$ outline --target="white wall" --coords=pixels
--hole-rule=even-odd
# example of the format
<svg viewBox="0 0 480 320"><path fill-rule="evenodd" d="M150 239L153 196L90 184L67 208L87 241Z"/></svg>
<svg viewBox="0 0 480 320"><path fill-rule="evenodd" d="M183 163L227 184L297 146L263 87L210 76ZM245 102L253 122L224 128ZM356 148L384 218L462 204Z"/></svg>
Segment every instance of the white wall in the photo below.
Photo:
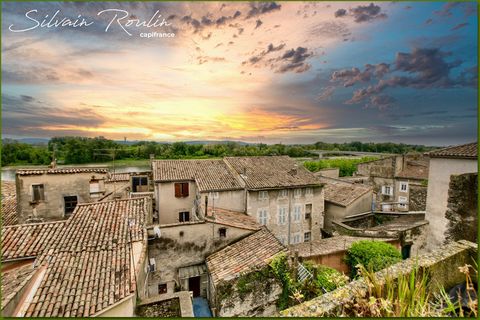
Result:
<svg viewBox="0 0 480 320"><path fill-rule="evenodd" d="M432 158L430 161L426 211L426 218L429 222L429 249L442 244L445 238L445 233L448 221L445 217L445 213L447 209L447 205L450 176L454 174L459 174L477 172L477 160L458 159Z"/></svg>

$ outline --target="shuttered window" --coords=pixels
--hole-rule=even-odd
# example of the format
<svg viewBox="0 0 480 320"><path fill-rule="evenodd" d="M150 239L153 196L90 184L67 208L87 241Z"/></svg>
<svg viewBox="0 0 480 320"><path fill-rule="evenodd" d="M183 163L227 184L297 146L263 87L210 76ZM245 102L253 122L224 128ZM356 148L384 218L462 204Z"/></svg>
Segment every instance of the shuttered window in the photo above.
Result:
<svg viewBox="0 0 480 320"><path fill-rule="evenodd" d="M175 183L175 197L179 198L184 197L188 197L189 195L189 184L188 182L186 183Z"/></svg>
<svg viewBox="0 0 480 320"><path fill-rule="evenodd" d="M45 200L44 193L44 186L43 184L40 184L36 185L32 185L32 201L36 202Z"/></svg>

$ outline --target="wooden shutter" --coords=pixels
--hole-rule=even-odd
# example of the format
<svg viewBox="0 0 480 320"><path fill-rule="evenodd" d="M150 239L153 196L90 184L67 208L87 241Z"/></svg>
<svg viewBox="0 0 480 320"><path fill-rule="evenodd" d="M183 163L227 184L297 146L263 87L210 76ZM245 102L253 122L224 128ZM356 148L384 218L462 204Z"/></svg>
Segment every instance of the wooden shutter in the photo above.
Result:
<svg viewBox="0 0 480 320"><path fill-rule="evenodd" d="M182 184L180 183L175 183L175 197L182 197Z"/></svg>
<svg viewBox="0 0 480 320"><path fill-rule="evenodd" d="M182 196L184 197L188 197L189 195L189 183L183 183L182 186L183 184L182 189Z"/></svg>

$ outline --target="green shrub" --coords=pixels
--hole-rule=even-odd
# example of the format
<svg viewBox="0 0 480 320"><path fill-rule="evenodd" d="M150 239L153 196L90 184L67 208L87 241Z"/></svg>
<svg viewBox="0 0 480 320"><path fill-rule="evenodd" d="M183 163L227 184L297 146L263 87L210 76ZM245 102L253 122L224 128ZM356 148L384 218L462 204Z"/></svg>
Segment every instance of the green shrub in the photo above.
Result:
<svg viewBox="0 0 480 320"><path fill-rule="evenodd" d="M324 159L316 161L305 161L304 165L309 171L316 172L322 169L329 168L339 168L339 176L352 176L357 170L357 164L360 163L375 160L379 157L363 157L361 158L350 158Z"/></svg>
<svg viewBox="0 0 480 320"><path fill-rule="evenodd" d="M352 278L357 276L357 265L363 265L368 270L374 272L378 271L398 262L402 260L401 252L392 245L381 241L362 240L355 243L348 249L345 258L346 263L348 264L351 270L351 274Z"/></svg>
<svg viewBox="0 0 480 320"><path fill-rule="evenodd" d="M317 269L317 273L316 282L319 287L327 292L335 290L335 289L344 285L347 283L348 279L345 275L336 270L332 268L320 265Z"/></svg>

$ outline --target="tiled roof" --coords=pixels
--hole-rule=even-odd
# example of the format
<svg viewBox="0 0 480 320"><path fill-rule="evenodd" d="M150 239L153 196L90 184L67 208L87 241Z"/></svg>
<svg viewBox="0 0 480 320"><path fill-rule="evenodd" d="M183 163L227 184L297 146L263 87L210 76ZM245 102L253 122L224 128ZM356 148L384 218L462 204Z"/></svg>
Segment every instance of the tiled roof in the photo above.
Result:
<svg viewBox="0 0 480 320"><path fill-rule="evenodd" d="M154 181L161 182L184 181L188 180L196 182L200 191L210 191L233 190L237 190L243 188L240 182L233 172L227 167L223 160L157 160L153 162L153 175Z"/></svg>
<svg viewBox="0 0 480 320"><path fill-rule="evenodd" d="M350 248L352 244L358 241L365 240L373 240L373 238L361 237L357 237L341 235L342 236L336 236L329 238L314 240L310 242L306 242L295 244L289 246L290 251L293 252L298 251L299 257L308 257L326 255L331 254L337 252L344 251ZM397 239L382 238L380 239L374 239L376 240L388 242L390 241L394 241Z"/></svg>
<svg viewBox="0 0 480 320"><path fill-rule="evenodd" d="M16 185L14 181L3 181L3 179L0 183L1 183L1 193L2 197L16 196Z"/></svg>
<svg viewBox="0 0 480 320"><path fill-rule="evenodd" d="M18 292L20 290L24 287L34 274L36 270L33 267L32 263L28 263L23 266L5 271L2 271L1 287L2 295L2 309L11 301Z"/></svg>
<svg viewBox="0 0 480 320"><path fill-rule="evenodd" d="M86 167L82 168L80 167L76 168L72 168L64 167L66 168L43 169L20 169L16 171L17 176L18 175L31 175L54 174L65 174L86 173L108 173L108 169L106 168L94 168Z"/></svg>
<svg viewBox="0 0 480 320"><path fill-rule="evenodd" d="M256 268L260 268L267 265L272 258L278 253L287 250L266 228L262 229L207 257L206 263L214 284L216 285L223 280L227 281L236 278L242 273Z"/></svg>
<svg viewBox="0 0 480 320"><path fill-rule="evenodd" d="M426 154L433 158L456 158L473 159L477 159L477 142L456 146L454 146L432 151Z"/></svg>
<svg viewBox="0 0 480 320"><path fill-rule="evenodd" d="M370 191L372 191L372 187L357 183L353 183L348 181L344 181L337 179L318 176L317 178L319 182L325 184L324 187L325 192L324 197L325 201L331 202L338 205L346 207Z"/></svg>
<svg viewBox="0 0 480 320"><path fill-rule="evenodd" d="M205 221L214 222L218 224L251 230L257 230L261 229L261 227L254 218L244 213L224 209L208 207L208 213L209 215L205 217ZM212 211L214 211L214 219L212 216Z"/></svg>
<svg viewBox="0 0 480 320"><path fill-rule="evenodd" d="M114 173L116 174L110 173L105 181L105 182L109 183L113 182L128 181L130 180L131 173L127 173L129 172L125 173Z"/></svg>
<svg viewBox="0 0 480 320"><path fill-rule="evenodd" d="M46 271L37 288L24 316L29 317L43 317L70 316L85 317L94 315L134 293L136 288L135 279L135 272L132 267L132 254L130 242L139 242L145 244L147 238L145 225L149 198L136 198L78 205L70 218L57 224L62 223L61 236L53 236L52 245L48 250L43 249L38 261L38 265L46 266ZM30 244L35 238L30 236L20 242ZM43 239L48 237L37 235L36 239Z"/></svg>
<svg viewBox="0 0 480 320"><path fill-rule="evenodd" d="M316 178L313 174L293 159L287 156L264 156L262 157L226 157L225 160L243 179L248 189L255 190L274 188L309 186L318 185Z"/></svg>
<svg viewBox="0 0 480 320"><path fill-rule="evenodd" d="M396 175L396 177L403 178L416 179L421 180L428 179L429 166L428 163L417 162L407 161L407 164L405 168Z"/></svg>
<svg viewBox="0 0 480 320"><path fill-rule="evenodd" d="M24 224L8 226L4 226L2 233L2 262L6 261L38 256L49 249L54 248L56 244L61 242L66 235L64 229L66 220L63 221L40 223Z"/></svg>
<svg viewBox="0 0 480 320"><path fill-rule="evenodd" d="M17 203L16 196L12 196L8 197L2 198L1 203L2 225L5 226L14 225L18 224L18 222L16 208Z"/></svg>

